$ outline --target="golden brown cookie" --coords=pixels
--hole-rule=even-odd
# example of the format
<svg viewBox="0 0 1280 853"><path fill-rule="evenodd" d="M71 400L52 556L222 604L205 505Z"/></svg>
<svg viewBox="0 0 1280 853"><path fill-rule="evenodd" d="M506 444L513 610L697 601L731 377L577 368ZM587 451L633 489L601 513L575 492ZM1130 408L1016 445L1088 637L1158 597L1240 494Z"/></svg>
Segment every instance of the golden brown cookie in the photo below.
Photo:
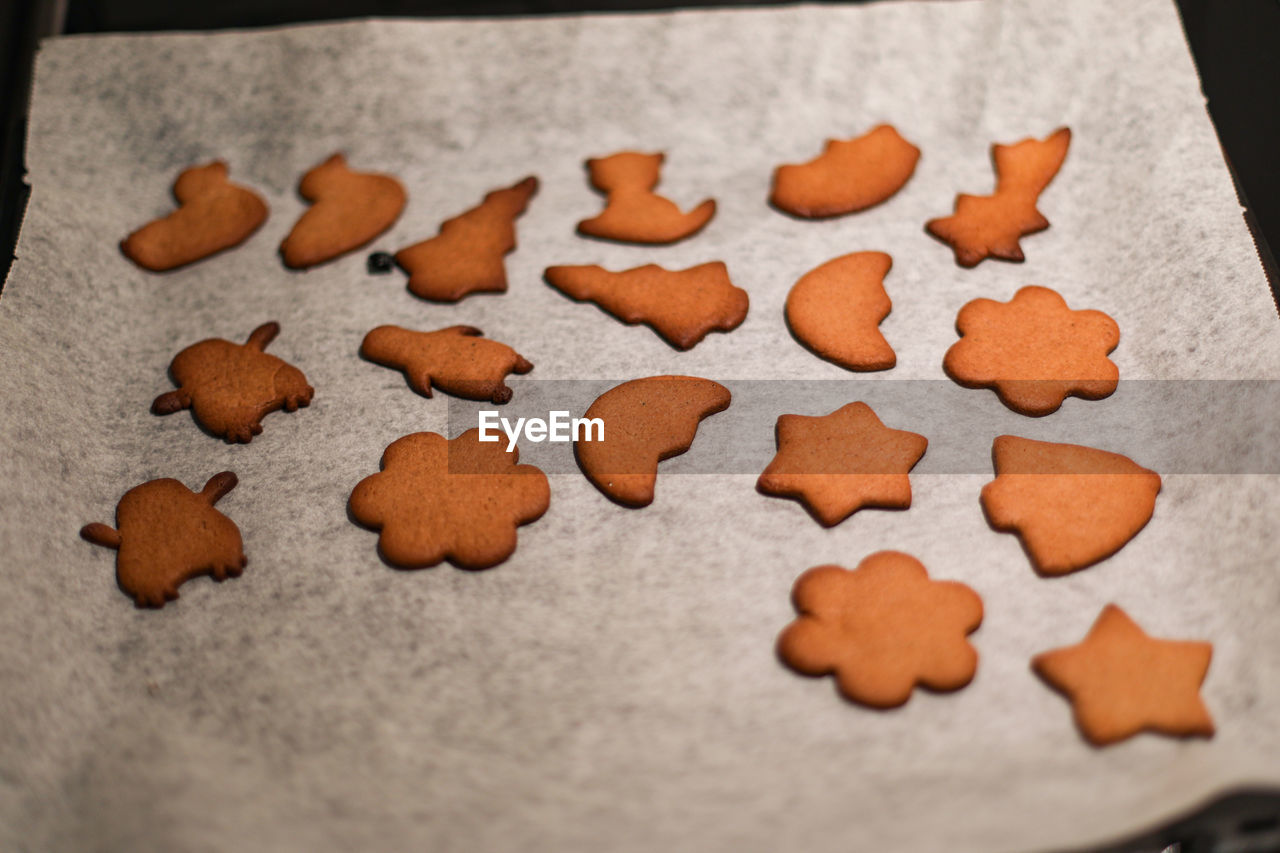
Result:
<svg viewBox="0 0 1280 853"><path fill-rule="evenodd" d="M1021 237L1047 229L1050 223L1037 208L1038 197L1054 178L1066 156L1071 137L1071 131L1064 126L1042 141L1029 138L1012 145L992 145L992 156L996 173L995 194L988 196L957 195L953 216L932 219L925 225L929 233L952 246L958 265L971 268L987 257L1019 262L1025 260L1019 241Z"/></svg>
<svg viewBox="0 0 1280 853"><path fill-rule="evenodd" d="M800 499L815 519L825 526L834 526L863 507L906 509L912 503L908 473L926 452L928 441L923 435L887 428L867 404L855 401L821 418L787 414L777 418L777 453L758 479L757 487L763 494Z"/></svg>
<svg viewBox="0 0 1280 853"><path fill-rule="evenodd" d="M253 436L261 433L261 419L267 414L282 408L291 413L310 404L314 392L301 371L263 350L280 333L279 323L268 322L255 329L243 345L216 338L201 341L182 350L171 363L170 373L179 388L160 395L153 401L152 412L157 415L166 415L190 407L196 419L205 429L228 442L248 443Z"/></svg>
<svg viewBox="0 0 1280 853"><path fill-rule="evenodd" d="M651 264L615 273L598 266L551 266L543 273L547 282L575 300L593 302L628 325L644 323L675 348L685 351L697 344L711 331L732 331L746 318L749 302L747 292L731 284L725 263L716 261L673 272Z"/></svg>
<svg viewBox="0 0 1280 853"><path fill-rule="evenodd" d="M575 452L580 466L589 480L607 496L624 506L640 508L653 502L659 461L684 453L690 448L702 419L728 408L732 394L723 386L710 380L695 377L666 375L633 380L614 387L597 398L587 410L585 418L603 420L603 440L575 440Z"/></svg>
<svg viewBox="0 0 1280 853"><path fill-rule="evenodd" d="M780 165L774 173L770 203L782 210L798 217L815 218L835 216L863 210L889 199L910 179L920 157L920 150L902 137L893 126L885 124L878 126L862 136L848 140L827 139L822 154L807 163Z"/></svg>
<svg viewBox="0 0 1280 853"><path fill-rule="evenodd" d="M1083 736L1096 746L1107 746L1146 731L1181 737L1211 737L1215 732L1213 721L1199 693L1212 657L1212 645L1206 642L1165 640L1150 637L1118 607L1111 603L1104 608L1085 639L1077 645L1041 653L1032 659L1032 670L1071 701L1076 722Z"/></svg>
<svg viewBox="0 0 1280 853"><path fill-rule="evenodd" d="M632 152L621 152L608 157L590 159L586 162L592 186L607 195L606 207L599 215L579 222L577 229L580 234L623 242L647 244L666 244L673 243L697 233L710 221L716 210L715 200L705 200L690 212L684 213L670 200L652 192L660 180L660 171L665 155L661 153L647 154Z"/></svg>
<svg viewBox="0 0 1280 853"><path fill-rule="evenodd" d="M546 476L535 466L518 464L518 449L506 453L501 442L489 443L478 441L479 431L474 428L449 441L436 433L416 433L400 438L387 447L381 462L381 471L362 480L352 492L348 506L357 522L380 532L378 550L389 563L402 568L425 568L447 559L460 568L483 569L504 562L517 546L517 527L538 520L549 506L550 492Z"/></svg>
<svg viewBox="0 0 1280 853"><path fill-rule="evenodd" d="M362 341L361 355L379 364L402 370L411 388L428 398L432 396L432 386L452 395L475 400L490 400L494 403L506 403L512 398L512 390L503 383L508 373L526 374L534 366L505 344L482 338L482 330L467 326L454 326L431 332L419 332L392 325L384 325L371 330Z"/></svg>
<svg viewBox="0 0 1280 853"><path fill-rule="evenodd" d="M539 186L537 178L530 176L510 187L489 192L480 204L444 222L436 236L403 249L395 254L395 262L409 274L408 289L422 299L454 303L473 292L505 292L508 285L504 257L517 247L514 220L524 212Z"/></svg>
<svg viewBox="0 0 1280 853"><path fill-rule="evenodd" d="M214 507L218 500L237 485L237 477L229 471L214 475L197 494L175 479L157 479L132 488L120 499L116 511L116 529L100 523L87 524L80 535L89 542L117 550L117 579L122 590L134 599L138 607L159 607L179 597L178 586L194 577L207 574L219 581L239 576L247 563L238 526Z"/></svg>
<svg viewBox="0 0 1280 853"><path fill-rule="evenodd" d="M854 371L872 371L890 369L896 364L896 355L877 327L891 311L891 303L882 282L892 265L892 258L884 252L867 251L843 255L821 265L802 276L788 294L785 311L789 328L803 344L820 357Z"/></svg>
<svg viewBox="0 0 1280 853"><path fill-rule="evenodd" d="M279 248L286 267L305 269L331 260L367 244L394 224L406 204L407 196L400 182L389 175L351 171L342 153L337 153L304 174L299 185L299 193L313 205L302 214Z"/></svg>
<svg viewBox="0 0 1280 853"><path fill-rule="evenodd" d="M983 616L983 602L971 588L959 582L930 580L924 566L911 555L894 551L881 551L864 558L854 571L830 564L808 570L797 579L792 592L793 602L799 617L780 634L776 650L783 661L803 675L818 676L834 673L838 690L849 700L876 708L893 708L906 703L917 685L936 691L953 691L968 685L976 671L978 655L966 637L980 626Z"/></svg>
<svg viewBox="0 0 1280 853"><path fill-rule="evenodd" d="M173 184L173 193L180 207L172 213L149 223L131 234L120 243L122 252L141 267L153 271L166 271L191 263L240 244L256 231L267 218L268 208L262 198L251 190L228 180L228 168L225 162L215 161L185 169Z"/></svg>
<svg viewBox="0 0 1280 853"><path fill-rule="evenodd" d="M997 478L982 489L981 504L993 528L1016 533L1036 570L1043 575L1057 576L1088 567L1116 553L1150 521L1161 485L1161 477L1122 455L1079 445L1050 443L1006 435L995 438L992 451Z"/></svg>
<svg viewBox="0 0 1280 853"><path fill-rule="evenodd" d="M1117 347L1120 336L1117 324L1107 315L1097 310L1071 310L1059 294L1047 288L1032 286L1021 288L1008 303L979 298L966 304L957 315L956 328L962 337L945 355L943 368L952 379L966 388L992 388L1009 408L1024 415L1041 416L1056 412L1068 395L1096 401L1112 394L1118 385L1119 370L1106 356Z"/></svg>

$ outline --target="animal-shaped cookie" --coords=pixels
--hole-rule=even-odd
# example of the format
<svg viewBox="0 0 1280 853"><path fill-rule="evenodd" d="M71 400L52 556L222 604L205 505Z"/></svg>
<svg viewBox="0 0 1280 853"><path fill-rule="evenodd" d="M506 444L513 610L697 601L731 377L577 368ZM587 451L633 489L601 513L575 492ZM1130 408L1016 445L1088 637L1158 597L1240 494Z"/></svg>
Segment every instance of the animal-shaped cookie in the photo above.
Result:
<svg viewBox="0 0 1280 853"><path fill-rule="evenodd" d="M876 708L894 708L906 703L917 685L938 691L953 691L968 685L976 671L978 655L966 637L980 626L983 616L982 600L971 588L955 581L931 581L924 566L910 554L884 550L866 557L853 571L829 564L808 570L796 580L791 597L799 616L781 633L776 650L783 661L802 674L813 676L834 674L838 690L849 700Z"/></svg>
<svg viewBox="0 0 1280 853"><path fill-rule="evenodd" d="M299 185L299 193L313 205L302 214L279 248L286 266L295 269L309 268L338 257L367 244L394 224L406 204L407 196L400 182L388 175L351 171L342 153L337 153L304 174Z"/></svg>
<svg viewBox="0 0 1280 853"><path fill-rule="evenodd" d="M530 176L510 187L489 192L480 205L444 222L436 236L403 249L395 254L395 262L411 275L406 286L412 293L426 300L452 302L476 292L505 292L508 285L504 257L516 248L515 219L525 211L539 184L536 177Z"/></svg>
<svg viewBox="0 0 1280 853"><path fill-rule="evenodd" d="M160 607L179 596L178 587L191 578L208 573L217 581L239 576L247 563L239 530L231 520L213 507L217 501L236 486L237 478L232 472L222 472L209 479L200 493L193 492L177 480L168 478L149 481L127 491L116 507L116 529L101 523L91 523L81 529L81 536L88 541L117 551L117 577L120 588L141 607Z"/></svg>
<svg viewBox="0 0 1280 853"><path fill-rule="evenodd" d="M877 327L891 311L891 303L882 282L892 265L892 258L884 252L867 251L843 255L821 265L802 276L791 289L786 301L785 314L790 329L803 344L820 357L854 371L872 371L892 368L896 363L896 355Z"/></svg>
<svg viewBox="0 0 1280 853"><path fill-rule="evenodd" d="M543 274L548 283L575 300L593 302L628 325L644 323L676 349L685 350L697 344L711 331L732 331L744 321L749 307L748 294L730 281L725 264L717 261L698 265L684 270L673 271L651 264L615 273L598 266L551 266Z"/></svg>
<svg viewBox="0 0 1280 853"><path fill-rule="evenodd" d="M604 424L603 437L589 435L596 439L575 441L575 452L580 466L590 481L608 497L625 506L638 508L653 502L659 461L684 453L690 448L702 419L728 408L732 394L723 386L710 380L695 377L667 375L633 380L614 387L595 400L584 415L587 420L599 418Z"/></svg>
<svg viewBox="0 0 1280 853"><path fill-rule="evenodd" d="M980 298L967 303L957 315L956 328L962 337L945 355L943 366L948 376L966 388L992 388L1008 408L1025 415L1042 416L1056 411L1068 395L1096 401L1112 394L1118 385L1119 368L1106 357L1119 344L1120 332L1114 320L1098 310L1071 310L1059 294L1047 288L1032 286L1021 288L1009 303Z"/></svg>
<svg viewBox="0 0 1280 853"><path fill-rule="evenodd" d="M450 441L435 433L416 433L400 438L386 448L379 473L367 477L355 487L348 505L355 520L380 532L378 550L389 563L402 568L425 568L447 559L460 568L484 569L502 562L514 552L517 544L517 527L538 520L549 506L550 492L546 476L535 466L518 464L518 449L506 453L502 443L479 442L479 430L472 428Z"/></svg>
<svg viewBox="0 0 1280 853"><path fill-rule="evenodd" d="M993 528L1017 533L1035 569L1043 575L1058 576L1093 565L1122 549L1150 521L1161 486L1160 476L1122 455L1079 445L1050 443L1006 435L995 438L992 453L997 477L981 491L981 504Z"/></svg>
<svg viewBox="0 0 1280 853"><path fill-rule="evenodd" d="M920 150L902 138L895 128L888 124L878 126L862 136L848 140L827 139L822 154L807 163L782 165L775 170L770 201L775 207L798 217L815 218L835 216L860 211L880 203L895 195L912 175L920 156Z"/></svg>
<svg viewBox="0 0 1280 853"><path fill-rule="evenodd" d="M490 400L494 403L506 403L512 398L512 391L503 381L508 373L526 374L534 366L505 344L482 338L482 330L467 326L454 326L431 332L419 332L392 325L384 325L371 330L362 341L361 355L379 364L402 370L411 388L427 397L432 397L432 386L453 395L475 400Z"/></svg>
<svg viewBox="0 0 1280 853"><path fill-rule="evenodd" d="M957 195L953 215L931 220L925 225L929 233L952 246L957 263L963 267L972 267L987 257L1019 262L1024 260L1019 238L1047 229L1050 223L1037 208L1038 198L1057 173L1067 153L1071 137L1071 131L1063 126L1044 140L1029 138L1012 145L992 145L992 156L996 173L995 194L988 196Z"/></svg>
<svg viewBox="0 0 1280 853"><path fill-rule="evenodd" d="M650 244L666 244L676 242L697 233L710 221L716 210L716 201L708 199L687 213L681 212L677 205L668 199L653 192L660 179L660 171L665 155L661 153L648 154L633 152L621 152L608 157L590 159L586 162L592 186L607 195L606 207L599 215L579 222L577 229L580 234L623 242Z"/></svg>
<svg viewBox="0 0 1280 853"><path fill-rule="evenodd" d="M1111 603L1105 607L1084 640L1079 644L1042 653L1032 658L1032 670L1071 701L1076 722L1083 736L1097 747L1112 744L1146 731L1181 737L1211 737L1215 732L1213 721L1199 693L1212 657L1212 645L1206 642L1157 639L1146 634L1123 610Z"/></svg>
<svg viewBox="0 0 1280 853"><path fill-rule="evenodd" d="M925 453L928 442L923 435L887 428L867 404L855 401L821 418L787 414L777 418L777 453L758 479L757 488L764 494L799 499L821 525L833 526L864 507L904 509L911 505L911 491L908 473Z"/></svg>
<svg viewBox="0 0 1280 853"><path fill-rule="evenodd" d="M301 371L278 358L263 351L281 330L278 323L268 322L255 329L243 345L216 338L201 341L182 350L171 363L170 372L179 388L160 395L153 402L152 413L166 415L190 407L196 419L205 429L228 442L246 443L262 431L261 420L266 414L282 408L290 413L308 405L314 392Z"/></svg>
<svg viewBox="0 0 1280 853"><path fill-rule="evenodd" d="M179 204L178 209L163 218L152 221L131 234L121 242L121 251L139 266L155 272L171 270L240 244L256 231L268 216L268 208L262 198L251 190L228 180L228 167L224 161L215 161L189 168L180 173L173 186L173 193Z"/></svg>

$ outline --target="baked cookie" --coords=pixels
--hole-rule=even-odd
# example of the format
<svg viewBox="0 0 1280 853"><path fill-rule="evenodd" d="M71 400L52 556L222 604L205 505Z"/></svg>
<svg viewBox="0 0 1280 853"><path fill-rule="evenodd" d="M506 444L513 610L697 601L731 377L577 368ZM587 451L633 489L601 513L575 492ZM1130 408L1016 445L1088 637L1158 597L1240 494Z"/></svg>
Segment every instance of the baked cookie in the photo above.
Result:
<svg viewBox="0 0 1280 853"><path fill-rule="evenodd" d="M990 523L996 530L1016 532L1037 572L1053 577L1091 566L1117 552L1150 521L1161 485L1161 477L1122 455L1084 446L1050 443L1005 435L995 438L992 454L997 477L981 491L981 504Z"/></svg>
<svg viewBox="0 0 1280 853"><path fill-rule="evenodd" d="M203 165L189 168L180 173L173 186L173 194L179 205L178 209L163 218L152 221L128 236L119 244L123 253L142 268L157 272L166 271L191 263L242 243L258 229L268 216L268 207L259 195L251 190L228 180L228 167L224 161L214 161Z"/></svg>
<svg viewBox="0 0 1280 853"><path fill-rule="evenodd" d="M746 318L749 302L747 292L733 285L724 263L716 261L673 272L651 264L615 273L598 266L552 266L545 270L544 277L549 284L577 301L591 301L628 325L644 323L677 350L686 350L697 344L711 331L732 331Z"/></svg>
<svg viewBox="0 0 1280 853"><path fill-rule="evenodd" d="M614 387L595 400L584 415L586 419L599 419L604 423L603 440L575 441L575 453L580 466L589 480L608 497L622 505L635 508L646 506L654 500L658 462L683 453L691 446L702 419L728 408L732 394L723 386L710 380L695 377L666 375L633 380Z"/></svg>
<svg viewBox="0 0 1280 853"><path fill-rule="evenodd" d="M812 676L834 675L838 690L849 700L876 708L894 708L906 703L917 685L938 691L953 691L968 685L976 671L978 655L966 637L980 626L983 616L983 602L971 588L955 581L931 581L923 565L909 554L884 550L864 558L854 571L830 564L808 570L796 580L791 597L799 616L781 634L776 648L781 659L798 672Z"/></svg>
<svg viewBox="0 0 1280 853"><path fill-rule="evenodd" d="M351 171L340 152L305 173L299 184L299 193L313 205L302 214L279 248L286 267L304 269L318 265L364 246L393 225L406 205L407 195L399 181L389 175Z"/></svg>
<svg viewBox="0 0 1280 853"><path fill-rule="evenodd" d="M1055 176L1066 156L1072 132L1064 126L1042 141L1029 138L1012 145L992 145L992 156L996 173L995 194L988 196L957 195L953 215L930 220L926 225L928 232L952 246L957 263L963 267L972 267L987 257L1019 262L1025 260L1019 241L1021 237L1047 229L1050 223L1037 208L1038 198Z"/></svg>
<svg viewBox="0 0 1280 853"><path fill-rule="evenodd" d="M371 330L362 341L361 355L381 365L402 370L411 388L427 397L432 397L432 386L452 395L474 400L489 400L496 404L509 402L513 391L503 383L508 373L526 374L534 366L505 344L482 338L482 330L467 326L454 326L431 332L419 332L392 325L384 325Z"/></svg>
<svg viewBox="0 0 1280 853"><path fill-rule="evenodd" d="M1042 653L1032 658L1032 670L1071 701L1076 722L1083 736L1096 746L1106 746L1145 731L1181 737L1211 737L1216 729L1199 693L1212 657L1212 645L1206 642L1165 640L1150 637L1118 607L1111 603L1105 607L1084 640L1076 645Z"/></svg>
<svg viewBox="0 0 1280 853"><path fill-rule="evenodd" d="M152 403L152 413L166 415L190 407L196 419L205 429L228 442L248 443L253 436L261 433L261 419L267 414L282 408L291 413L310 404L314 391L301 371L278 358L262 351L281 331L278 323L268 322L255 329L243 346L218 338L204 340L185 348L172 361L169 371L179 388L160 395Z"/></svg>
<svg viewBox="0 0 1280 853"><path fill-rule="evenodd" d="M920 156L920 150L902 137L893 126L884 124L859 137L848 140L827 139L822 154L807 163L779 166L774 172L770 203L779 209L798 217L823 218L860 211L885 201L901 189L912 175Z"/></svg>
<svg viewBox="0 0 1280 853"><path fill-rule="evenodd" d="M799 499L821 525L832 527L863 507L905 509L912 503L908 473L926 452L928 441L923 435L887 428L866 403L853 402L823 417L783 414L776 422L778 452L757 480L757 489L765 494Z"/></svg>
<svg viewBox="0 0 1280 853"><path fill-rule="evenodd" d="M432 301L453 302L476 292L505 292L508 285L504 257L516 248L515 219L524 212L539 186L537 178L530 176L510 187L488 192L481 204L443 222L436 236L403 249L395 254L395 262L409 274L408 289L417 296Z"/></svg>
<svg viewBox="0 0 1280 853"><path fill-rule="evenodd" d="M450 441L436 433L416 433L400 438L387 447L381 462L381 471L362 480L351 493L348 507L357 522L380 532L378 550L390 564L407 569L430 567L446 559L460 568L483 569L502 563L514 552L517 544L517 527L538 520L548 508L551 493L545 473L531 465L518 465L518 449L506 453L501 443L479 442L479 430L472 428Z"/></svg>
<svg viewBox="0 0 1280 853"><path fill-rule="evenodd" d="M192 578L206 573L219 581L239 576L247 563L238 526L214 507L217 501L237 485L237 477L229 471L212 476L199 494L174 479L157 479L132 488L120 499L116 511L116 529L100 523L87 524L80 535L89 542L117 550L117 577L120 588L135 600L137 606L158 608L179 597L178 586Z"/></svg>
<svg viewBox="0 0 1280 853"><path fill-rule="evenodd" d="M884 252L867 251L843 255L821 265L802 276L788 294L785 310L788 325L797 339L818 356L851 370L860 371L886 370L896 365L896 355L879 330L879 325L890 312L891 303L882 282L892 265L892 258Z"/></svg>
<svg viewBox="0 0 1280 853"><path fill-rule="evenodd" d="M608 157L590 159L586 162L592 186L607 195L606 207L598 216L578 222L577 230L580 234L617 241L646 244L667 244L676 242L697 233L710 221L716 210L715 200L705 200L689 213L682 213L674 202L653 192L660 179L660 171L665 155L661 153L647 154L632 152L621 152Z"/></svg>
<svg viewBox="0 0 1280 853"><path fill-rule="evenodd" d="M1108 315L1096 310L1071 310L1059 294L1047 288L1032 286L1021 288L1008 303L979 298L966 304L957 315L956 328L962 337L945 355L943 366L948 376L966 388L992 388L1008 408L1025 415L1042 416L1056 411L1068 395L1096 401L1112 394L1118 385L1119 370L1106 356L1117 347L1120 337L1118 326Z"/></svg>

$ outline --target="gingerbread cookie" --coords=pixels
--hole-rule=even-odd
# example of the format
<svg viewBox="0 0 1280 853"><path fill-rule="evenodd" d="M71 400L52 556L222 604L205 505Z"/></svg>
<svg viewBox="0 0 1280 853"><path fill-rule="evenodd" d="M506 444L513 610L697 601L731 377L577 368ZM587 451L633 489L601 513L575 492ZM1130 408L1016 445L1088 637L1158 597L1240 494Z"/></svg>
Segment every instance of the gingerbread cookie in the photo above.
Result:
<svg viewBox="0 0 1280 853"><path fill-rule="evenodd" d="M803 218L822 218L860 211L885 201L901 189L912 175L920 156L920 150L902 137L893 126L885 124L878 126L862 136L848 140L827 139L821 155L806 163L779 166L774 173L770 203L788 213Z"/></svg>
<svg viewBox="0 0 1280 853"><path fill-rule="evenodd" d="M647 244L667 244L679 241L700 231L714 215L716 208L715 200L705 200L689 213L682 213L674 202L652 192L659 181L660 171L665 155L661 153L645 154L634 152L621 152L605 158L590 159L586 162L592 186L607 195L606 207L599 215L579 222L577 229L580 234L623 242Z"/></svg>
<svg viewBox="0 0 1280 853"><path fill-rule="evenodd" d="M268 208L262 198L251 190L228 180L228 167L224 161L215 161L181 171L172 188L179 207L173 213L149 223L128 236L119 244L123 253L144 269L157 272L171 270L240 244L256 231L267 218Z"/></svg>
<svg viewBox="0 0 1280 853"><path fill-rule="evenodd" d="M1050 443L1005 435L997 437L992 445L996 479L983 488L980 501L993 528L1016 533L1036 570L1043 575L1057 576L1088 567L1116 553L1150 521L1161 485L1161 477L1122 455L1084 446Z"/></svg>
<svg viewBox="0 0 1280 853"><path fill-rule="evenodd" d="M1213 721L1199 693L1212 657L1212 645L1208 642L1167 640L1150 637L1120 608L1111 603L1105 607L1084 640L1076 645L1042 653L1032 658L1032 670L1071 701L1076 722L1083 736L1096 746L1107 746L1146 731L1181 737L1211 737L1215 732Z"/></svg>
<svg viewBox="0 0 1280 853"><path fill-rule="evenodd" d="M838 690L849 700L876 708L894 708L906 703L917 685L938 691L953 691L968 685L976 671L978 655L966 637L980 626L983 616L983 602L971 588L955 581L931 581L923 565L909 554L884 550L864 558L854 571L830 564L808 570L797 579L791 596L799 617L780 634L776 650L783 661L802 674L813 676L834 674Z"/></svg>
<svg viewBox="0 0 1280 853"><path fill-rule="evenodd" d="M403 249L395 254L395 260L410 276L407 286L412 293L426 300L453 302L476 292L505 292L508 286L504 257L516 248L515 219L523 213L539 186L537 178L530 176L510 187L489 192L478 206L444 222L436 236Z"/></svg>
<svg viewBox="0 0 1280 853"><path fill-rule="evenodd" d="M179 597L178 586L192 578L206 573L218 581L239 576L247 563L238 526L214 507L218 500L236 486L237 478L232 472L222 472L209 479L200 493L195 493L175 479L157 479L132 488L120 499L116 511L116 529L100 523L87 524L80 535L89 542L117 550L117 580L122 590L134 599L138 607L159 607Z"/></svg>
<svg viewBox="0 0 1280 853"><path fill-rule="evenodd" d="M1019 241L1021 237L1047 229L1050 223L1037 208L1038 198L1055 176L1066 156L1071 137L1070 129L1062 127L1042 141L1029 138L1012 145L992 145L992 156L996 173L996 187L993 195L980 197L964 194L957 195L953 215L931 220L925 225L929 233L952 246L957 263L964 267L972 267L987 257L1019 262L1025 260Z"/></svg>
<svg viewBox="0 0 1280 853"><path fill-rule="evenodd" d="M294 269L306 269L336 258L367 244L394 224L406 204L407 196L400 182L389 175L351 171L342 153L337 153L303 175L298 192L313 205L303 213L279 248L285 265Z"/></svg>
<svg viewBox="0 0 1280 853"><path fill-rule="evenodd" d="M205 429L228 442L246 443L262 431L261 420L266 414L283 408L290 413L310 404L314 392L301 371L263 350L280 333L279 323L268 322L255 329L243 346L218 338L201 341L182 350L171 363L170 373L180 388L160 395L153 402L152 413L166 415L190 407L196 419Z"/></svg>
<svg viewBox="0 0 1280 853"><path fill-rule="evenodd" d="M501 443L479 442L479 430L472 428L450 441L435 433L416 433L400 438L387 447L381 462L381 471L362 480L352 492L348 505L356 521L380 532L378 550L389 563L402 568L425 568L447 559L460 568L483 569L504 562L517 546L517 527L538 520L549 506L550 492L547 477L535 466L518 464L518 450L507 453Z"/></svg>
<svg viewBox="0 0 1280 853"><path fill-rule="evenodd" d="M604 425L602 440L575 440L575 451L580 467L591 482L607 496L625 506L636 508L646 506L653 501L659 462L689 450L702 419L729 408L731 393L719 383L696 377L667 375L633 380L614 387L595 400L584 415L586 419L600 419Z"/></svg>
<svg viewBox="0 0 1280 853"><path fill-rule="evenodd" d="M945 355L943 366L949 377L966 388L992 388L1009 409L1029 416L1043 416L1056 411L1068 395L1096 401L1112 394L1118 385L1119 370L1106 356L1117 347L1120 336L1117 324L1107 315L1097 310L1071 310L1059 294L1047 288L1032 286L1021 288L1008 303L979 298L966 304L957 315L956 328L962 337Z"/></svg>
<svg viewBox="0 0 1280 853"><path fill-rule="evenodd" d="M778 417L776 428L778 452L758 479L757 488L764 494L799 499L821 525L834 526L863 507L906 509L912 503L908 473L924 454L929 441L919 434L887 428L866 403L854 402L820 418L788 414Z"/></svg>
<svg viewBox="0 0 1280 853"><path fill-rule="evenodd" d="M843 255L821 265L802 276L791 289L786 301L786 319L793 334L808 348L820 357L854 371L874 371L892 368L896 363L896 355L877 327L891 311L891 302L883 286L883 280L892 265L892 257L882 252L867 251Z"/></svg>
<svg viewBox="0 0 1280 853"><path fill-rule="evenodd" d="M454 326L431 332L420 332L385 324L370 331L361 344L361 355L379 364L402 370L411 388L428 398L432 396L432 386L452 395L474 400L489 400L497 404L509 402L513 391L503 383L508 373L526 374L534 366L509 347L501 343L483 338L481 330L467 326Z"/></svg>
<svg viewBox="0 0 1280 853"><path fill-rule="evenodd" d="M577 301L592 301L628 325L644 323L675 348L687 351L712 331L732 331L746 318L749 302L747 292L731 284L725 263L716 261L673 272L651 264L615 273L598 266L552 266L545 270L544 277L549 284Z"/></svg>

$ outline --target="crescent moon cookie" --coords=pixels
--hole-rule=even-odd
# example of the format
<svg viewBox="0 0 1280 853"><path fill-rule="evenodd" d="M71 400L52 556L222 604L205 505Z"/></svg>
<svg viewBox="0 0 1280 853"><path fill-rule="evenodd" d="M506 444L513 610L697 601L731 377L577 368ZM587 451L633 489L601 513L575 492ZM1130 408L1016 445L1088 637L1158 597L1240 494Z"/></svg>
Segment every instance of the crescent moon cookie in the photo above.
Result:
<svg viewBox="0 0 1280 853"><path fill-rule="evenodd" d="M956 328L962 338L946 352L943 369L954 381L967 388L991 388L1011 410L1030 416L1042 416L1056 412L1068 395L1096 401L1112 395L1118 384L1119 368L1106 357L1119 344L1120 330L1112 318L1097 310L1071 310L1057 292L1043 287L1029 286L1021 288L1009 303L980 298L967 303L957 315Z"/></svg>
<svg viewBox="0 0 1280 853"><path fill-rule="evenodd" d="M178 586L192 578L206 573L218 581L239 576L247 564L238 527L213 506L238 484L235 474L226 471L213 476L198 494L177 480L168 478L149 481L127 491L116 506L116 528L94 522L81 529L81 537L92 543L117 550L117 579L120 587L140 607L158 608L179 597Z"/></svg>
<svg viewBox="0 0 1280 853"><path fill-rule="evenodd" d="M886 370L896 366L896 355L879 330L879 325L890 313L891 303L882 282L892 265L892 258L884 252L867 251L843 255L821 265L802 276L788 294L785 310L788 326L801 343L820 357L851 370L860 371Z"/></svg>
<svg viewBox="0 0 1280 853"><path fill-rule="evenodd" d="M712 218L716 209L716 201L708 199L686 214L674 202L653 192L660 179L660 170L665 157L664 153L621 152L608 157L586 160L592 186L607 196L605 209L598 215L578 223L577 230L583 235L623 242L647 244L670 244L689 237L701 230Z"/></svg>
<svg viewBox="0 0 1280 853"><path fill-rule="evenodd" d="M384 325L371 330L361 343L361 355L381 365L402 370L411 388L424 396L431 397L433 386L452 395L474 400L489 400L496 404L506 403L512 398L512 390L503 382L508 373L526 374L533 369L533 365L505 344L483 338L481 330L467 326L454 326L431 332L419 332L392 325Z"/></svg>
<svg viewBox="0 0 1280 853"><path fill-rule="evenodd" d="M804 218L823 218L860 211L886 201L900 190L911 177L920 157L920 150L904 139L892 125L882 124L862 136L848 140L827 139L822 154L807 163L778 166L774 173L770 203L782 211Z"/></svg>
<svg viewBox="0 0 1280 853"><path fill-rule="evenodd" d="M924 566L910 554L884 550L866 557L853 571L829 564L808 570L796 580L791 597L799 616L779 636L776 649L781 660L799 673L815 677L833 674L840 693L851 701L875 708L887 709L905 705L917 685L936 691L955 691L969 684L975 673L979 656L966 637L980 626L983 616L982 600L970 587L955 581L931 581Z"/></svg>
<svg viewBox="0 0 1280 853"><path fill-rule="evenodd" d="M1044 140L1026 139L1012 145L992 145L992 157L996 173L996 187L993 196L957 195L953 215L931 220L925 225L929 233L952 246L957 263L963 267L973 267L987 257L1019 262L1024 260L1019 238L1047 229L1050 223L1037 208L1038 198L1057 173L1067 153L1072 132L1063 126Z"/></svg>
<svg viewBox="0 0 1280 853"><path fill-rule="evenodd" d="M224 161L214 161L206 164L189 168L180 173L173 186L173 193L180 206L177 210L138 229L121 242L121 251L142 268L157 272L170 270L191 263L242 243L258 229L268 216L268 207L259 195L251 190L228 180L228 167Z"/></svg>
<svg viewBox="0 0 1280 853"><path fill-rule="evenodd" d="M302 214L279 248L286 267L296 269L306 269L326 262L366 245L393 225L406 205L407 195L399 181L389 175L351 171L342 153L337 153L304 174L299 185L299 193L313 205Z"/></svg>

